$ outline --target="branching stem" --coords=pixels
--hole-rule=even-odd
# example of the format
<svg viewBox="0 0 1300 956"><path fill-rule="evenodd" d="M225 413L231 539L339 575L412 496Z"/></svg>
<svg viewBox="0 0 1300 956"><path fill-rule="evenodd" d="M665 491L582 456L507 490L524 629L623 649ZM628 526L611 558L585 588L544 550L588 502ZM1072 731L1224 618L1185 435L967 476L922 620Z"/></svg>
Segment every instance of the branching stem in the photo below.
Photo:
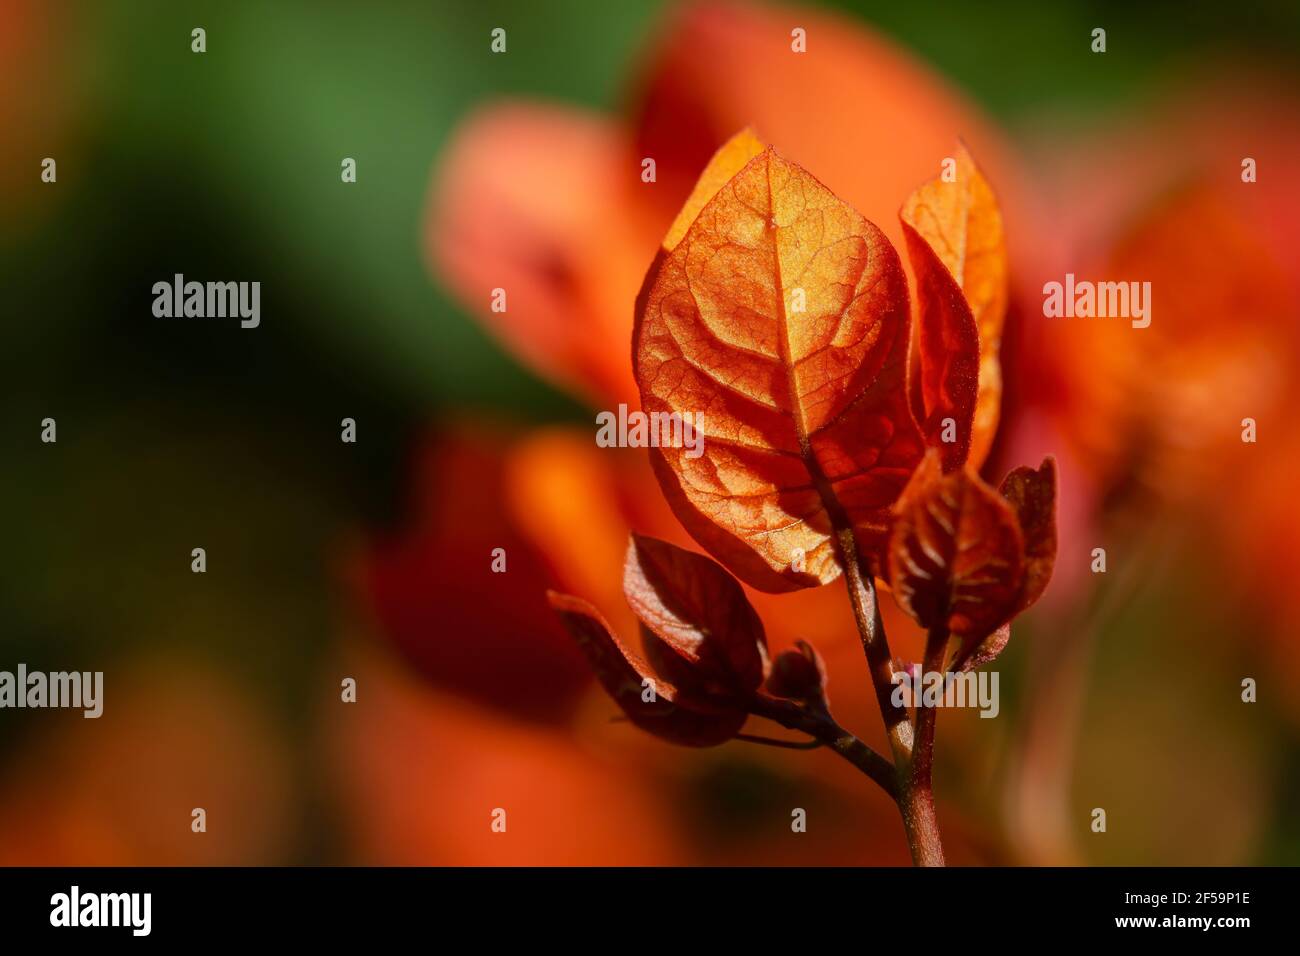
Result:
<svg viewBox="0 0 1300 956"><path fill-rule="evenodd" d="M944 858L932 793L931 775L934 722L933 708L917 707L919 727L915 729L906 709L894 702L894 666L879 611L878 598L872 577L863 574L852 530L842 528L839 534L839 551L856 623L866 656L872 681L893 753L896 776L895 798L902 816L913 861L917 866L944 866ZM942 668L946 642L946 632L934 652L927 641L926 668L930 668L937 655L936 671Z"/></svg>
<svg viewBox="0 0 1300 956"><path fill-rule="evenodd" d="M760 693L751 701L751 713L772 720L790 729L803 732L813 737L821 745L825 745L853 764L879 785L897 801L898 787L898 775L892 764L853 734L840 726L826 710Z"/></svg>

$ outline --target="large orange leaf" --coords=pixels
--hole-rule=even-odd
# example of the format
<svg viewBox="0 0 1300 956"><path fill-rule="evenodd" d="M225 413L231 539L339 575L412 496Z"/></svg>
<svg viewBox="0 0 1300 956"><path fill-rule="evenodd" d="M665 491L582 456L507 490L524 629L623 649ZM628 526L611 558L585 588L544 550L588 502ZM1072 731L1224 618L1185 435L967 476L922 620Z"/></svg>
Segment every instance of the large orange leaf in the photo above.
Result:
<svg viewBox="0 0 1300 956"><path fill-rule="evenodd" d="M841 573L841 550L851 535L860 558L873 564L884 543L889 509L921 455L922 441L908 406L905 385L909 311L905 279L897 254L882 233L808 173L769 148L750 159L709 198L678 242L661 250L639 295L632 351L645 411L702 418L703 449L652 448L652 462L670 505L691 534L734 573L759 590L780 591L829 583ZM717 166L736 162L735 140L719 152L701 180L718 183Z"/></svg>
<svg viewBox="0 0 1300 956"><path fill-rule="evenodd" d="M1015 513L1003 497L966 469L943 476L937 452L931 450L898 501L889 552L890 578L897 602L925 628L943 630L969 644L986 637L1012 618L1018 608L1024 574L1024 541Z"/></svg>
<svg viewBox="0 0 1300 956"><path fill-rule="evenodd" d="M911 194L900 215L917 283L919 322L916 340L919 366L913 402L927 440L940 446L947 471L968 460L977 469L987 456L998 423L1002 388L999 349L1008 298L1007 253L1000 211L994 193L963 145L955 152L952 182L937 177ZM955 418L958 441L948 444L938 442L944 418Z"/></svg>

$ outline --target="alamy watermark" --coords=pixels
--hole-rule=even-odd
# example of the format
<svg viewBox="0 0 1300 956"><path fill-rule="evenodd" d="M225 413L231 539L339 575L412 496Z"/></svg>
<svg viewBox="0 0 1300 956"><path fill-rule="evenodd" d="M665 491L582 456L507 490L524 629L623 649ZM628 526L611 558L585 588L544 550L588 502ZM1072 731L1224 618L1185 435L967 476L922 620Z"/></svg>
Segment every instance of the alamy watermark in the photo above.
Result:
<svg viewBox="0 0 1300 956"><path fill-rule="evenodd" d="M619 404L617 412L603 411L596 415L597 432L596 443L599 447L663 447L686 448L686 458L700 458L704 449L704 414L697 412L659 412L629 411L627 404Z"/></svg>
<svg viewBox="0 0 1300 956"><path fill-rule="evenodd" d="M172 282L158 281L151 287L154 295L153 315L160 318L186 317L207 318L239 317L241 328L256 328L260 323L260 281L202 282L185 280L183 274L175 274Z"/></svg>
<svg viewBox="0 0 1300 956"><path fill-rule="evenodd" d="M909 708L919 706L928 708L947 707L979 707L981 718L995 718L1000 711L999 696L999 676L997 671L937 672L920 673L919 668L895 671L891 680L895 684L890 701L897 707Z"/></svg>
<svg viewBox="0 0 1300 956"><path fill-rule="evenodd" d="M28 671L25 664L19 663L16 672L0 671L0 708L61 708L84 709L83 718L99 718L103 711L103 672L54 672Z"/></svg>
<svg viewBox="0 0 1300 956"><path fill-rule="evenodd" d="M51 896L50 925L54 927L129 927L135 937L151 935L151 892L118 893L82 893L78 885L73 885L68 893L57 893Z"/></svg>
<svg viewBox="0 0 1300 956"><path fill-rule="evenodd" d="M1067 273L1064 282L1050 281L1043 285L1044 302L1043 315L1049 318L1129 318L1133 328L1147 328L1151 322L1151 283L1147 281L1094 282L1086 280L1076 281L1074 273Z"/></svg>

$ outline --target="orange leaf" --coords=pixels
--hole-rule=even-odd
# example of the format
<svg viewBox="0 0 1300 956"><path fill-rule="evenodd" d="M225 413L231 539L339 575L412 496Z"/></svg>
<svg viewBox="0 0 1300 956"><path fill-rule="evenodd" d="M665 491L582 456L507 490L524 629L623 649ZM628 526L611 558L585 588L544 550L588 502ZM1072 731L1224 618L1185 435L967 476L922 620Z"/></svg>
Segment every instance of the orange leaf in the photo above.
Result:
<svg viewBox="0 0 1300 956"><path fill-rule="evenodd" d="M548 600L591 664L602 686L635 725L668 741L691 746L712 746L731 739L746 721L747 711L739 705L729 706L725 702L702 699L687 701L675 686L655 676L644 662L622 644L596 609L586 602L571 596L548 592Z"/></svg>
<svg viewBox="0 0 1300 956"><path fill-rule="evenodd" d="M931 450L895 506L896 518L890 542L889 570L897 601L920 625L928 629L944 629L968 646L995 631L1016 613L1024 574L1024 542L1014 513L1004 498L966 469L943 476L937 451Z"/></svg>
<svg viewBox="0 0 1300 956"><path fill-rule="evenodd" d="M921 439L907 403L904 378L908 335L908 298L901 263L885 236L804 170L769 148L749 161L708 200L678 243L655 259L639 297L634 342L635 370L646 412L702 417L703 448L652 448L652 461L669 503L690 533L737 576L762 591L780 591L828 583L839 576L842 537L851 531L861 559L872 562L883 547L889 509L921 455ZM711 183L734 157L726 146L702 177Z"/></svg>
<svg viewBox="0 0 1300 956"><path fill-rule="evenodd" d="M945 470L951 470L967 459L977 469L987 456L998 422L1001 393L1000 340L1008 301L1007 252L1000 211L992 190L963 145L957 145L953 182L933 179L910 195L900 214L918 287L917 294L920 318L917 337L919 372L915 385L914 406L926 436L933 444L943 418L956 418L959 442L943 445Z"/></svg>
<svg viewBox="0 0 1300 956"><path fill-rule="evenodd" d="M624 591L630 606L644 625L688 665L689 671L703 683L715 683L728 690L746 692L756 690L764 679L767 666L765 634L762 623L740 585L723 567L706 557L653 538L633 534L629 540L624 571ZM647 655L656 658L647 644Z"/></svg>

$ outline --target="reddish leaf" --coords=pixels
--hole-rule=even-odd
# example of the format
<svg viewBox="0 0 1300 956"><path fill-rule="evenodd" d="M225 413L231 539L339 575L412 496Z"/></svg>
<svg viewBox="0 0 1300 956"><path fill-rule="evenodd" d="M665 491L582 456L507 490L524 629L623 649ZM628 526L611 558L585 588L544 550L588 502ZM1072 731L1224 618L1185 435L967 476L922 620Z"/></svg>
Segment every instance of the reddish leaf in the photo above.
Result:
<svg viewBox="0 0 1300 956"><path fill-rule="evenodd" d="M624 591L629 604L645 626L689 664L700 681L712 682L734 691L753 691L761 685L766 671L766 642L762 623L739 584L723 567L706 557L654 538L632 535L629 540L624 571Z"/></svg>
<svg viewBox="0 0 1300 956"><path fill-rule="evenodd" d="M1051 577L1057 549L1057 532L1055 515L1057 491L1057 473L1055 459L1048 456L1036 471L1024 465L1009 472L1000 486L1000 492L1015 512L1023 535L1025 573L1016 613L1023 611L1037 601Z"/></svg>
<svg viewBox="0 0 1300 956"><path fill-rule="evenodd" d="M700 670L695 662L688 659L643 623L638 623L643 652L653 671L685 695L709 697L721 695L727 692L712 675Z"/></svg>
<svg viewBox="0 0 1300 956"><path fill-rule="evenodd" d="M591 664L601 684L633 723L639 727L668 741L691 746L712 746L731 739L744 723L748 714L743 707L706 699L687 699L672 684L653 675L647 665L620 642L596 609L586 602L571 596L548 592L548 600ZM653 700L645 700L646 684L654 690Z"/></svg>
<svg viewBox="0 0 1300 956"><path fill-rule="evenodd" d="M888 512L921 455L921 440L904 393L909 299L899 259L884 235L807 173L769 148L749 161L706 202L679 242L663 250L652 266L638 301L633 357L644 411L702 416L703 451L663 447L650 450L657 476L674 511L693 537L741 579L762 591L780 591L829 583L841 574L837 532L852 532L861 559L875 565L885 543ZM725 146L701 180L718 182L717 165L734 162L735 152Z"/></svg>
<svg viewBox="0 0 1300 956"><path fill-rule="evenodd" d="M918 319L916 339L916 368L911 387L913 409L928 444L939 450L945 472L961 468L969 455L977 393L979 362L976 325L960 288L939 261L931 248L905 221L904 228L910 258L917 281Z"/></svg>
<svg viewBox="0 0 1300 956"><path fill-rule="evenodd" d="M913 385L914 409L928 439L935 445L945 417L953 417L957 423L958 443L943 445L945 470L951 470L967 459L977 469L985 459L997 427L1001 394L1000 339L1008 300L1007 255L1000 210L993 192L963 145L957 144L953 182L933 179L911 195L900 214L916 279L920 320L916 341L919 370Z"/></svg>
<svg viewBox="0 0 1300 956"><path fill-rule="evenodd" d="M897 503L889 553L890 576L898 603L925 629L942 628L968 645L988 635L1016 614L1023 577L1023 539L1013 510L999 494L965 469L948 475L941 474L938 454L932 449Z"/></svg>

